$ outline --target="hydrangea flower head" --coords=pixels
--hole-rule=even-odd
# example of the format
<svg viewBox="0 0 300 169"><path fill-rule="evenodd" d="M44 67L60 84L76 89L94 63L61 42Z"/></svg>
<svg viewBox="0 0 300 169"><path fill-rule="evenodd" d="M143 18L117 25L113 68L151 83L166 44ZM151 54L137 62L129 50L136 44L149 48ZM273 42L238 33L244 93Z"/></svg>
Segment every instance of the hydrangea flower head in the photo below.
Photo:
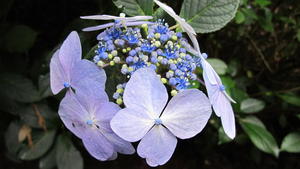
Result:
<svg viewBox="0 0 300 169"><path fill-rule="evenodd" d="M187 139L192 137L202 131L208 120L211 114L211 106L208 99L202 92L197 89L187 89L180 92L170 100L168 104L168 94L166 88L160 80L155 71L150 68L141 68L134 73L126 85L124 93L124 103L126 108L119 111L113 118L111 122L111 126L114 132L122 138L128 141L133 142L141 140L137 149L138 155L145 159L150 166L156 166L165 164L171 157L175 149L177 142L176 137L183 139Z"/></svg>
<svg viewBox="0 0 300 169"><path fill-rule="evenodd" d="M91 62L87 60L81 58L81 45L79 37L77 33L73 30L63 43L60 49L55 52L51 59L50 64L50 77L51 89L54 94L58 93L64 88L71 88L71 87L76 89L81 80L89 79L93 79L100 87L104 88L105 86L106 76L104 70L100 69Z"/></svg>
<svg viewBox="0 0 300 169"><path fill-rule="evenodd" d="M125 141L113 133L109 124L112 117L120 110L119 106L109 101L104 89L100 87L95 83L91 81L86 80L81 82L80 86L76 90L76 94L72 91L67 93L63 100L61 102L59 109L59 115L66 127L82 140L84 146L91 155L95 158L102 161L108 160L112 160L117 158L117 152L125 154L133 154L135 151L131 144L129 142Z"/></svg>

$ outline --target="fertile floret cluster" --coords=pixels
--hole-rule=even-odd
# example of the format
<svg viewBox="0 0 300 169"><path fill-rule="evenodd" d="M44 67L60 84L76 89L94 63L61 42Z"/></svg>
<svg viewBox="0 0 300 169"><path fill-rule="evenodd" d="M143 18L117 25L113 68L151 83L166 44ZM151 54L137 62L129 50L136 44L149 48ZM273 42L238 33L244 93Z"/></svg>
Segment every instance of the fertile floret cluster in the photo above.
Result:
<svg viewBox="0 0 300 169"><path fill-rule="evenodd" d="M121 64L121 73L129 78L132 73L141 68L149 67L159 73L162 82L168 85L172 88L171 93L174 97L178 91L189 88L192 82L197 78L194 72L197 66L196 60L189 54L183 44L186 44L186 39L182 37L182 33L171 31L168 26L162 19L152 24L144 24L138 27L125 27L117 26L117 24L101 33L98 37L99 42L94 61L98 66L103 67L110 65ZM119 86L113 97L117 100L117 103L122 104L122 93Z"/></svg>

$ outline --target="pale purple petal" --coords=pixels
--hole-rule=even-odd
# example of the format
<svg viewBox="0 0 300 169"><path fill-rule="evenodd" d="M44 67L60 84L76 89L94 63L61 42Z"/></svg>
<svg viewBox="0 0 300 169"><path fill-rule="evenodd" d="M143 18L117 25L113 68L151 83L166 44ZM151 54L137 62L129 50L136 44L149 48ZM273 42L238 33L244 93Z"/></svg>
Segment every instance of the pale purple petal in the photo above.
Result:
<svg viewBox="0 0 300 169"><path fill-rule="evenodd" d="M209 76L208 75L204 73L203 75L205 83L209 98L214 110L215 114L219 117L221 117L222 126L223 126L225 132L229 137L233 139L235 136L236 131L235 130L235 122L234 115L230 102L226 95L227 94L226 92L221 90L220 88L222 84L220 79L215 71L213 71L217 84L211 84L207 76Z"/></svg>
<svg viewBox="0 0 300 169"><path fill-rule="evenodd" d="M138 21L134 22L125 22L125 25L128 26L135 26L145 24L150 25L154 24L154 22L144 21Z"/></svg>
<svg viewBox="0 0 300 169"><path fill-rule="evenodd" d="M134 148L130 142L124 140L115 134L116 133L110 132L111 133L106 132L105 134L104 132L105 137L109 140L114 147L114 151L115 151L122 154L131 154L135 153L135 149Z"/></svg>
<svg viewBox="0 0 300 169"><path fill-rule="evenodd" d="M147 164L153 167L165 164L171 157L176 147L177 141L176 137L174 135L161 125L155 125L142 139L139 144L137 150L138 155L143 158L146 158Z"/></svg>
<svg viewBox="0 0 300 169"><path fill-rule="evenodd" d="M109 15L92 15L90 16L82 16L79 18L84 19L99 20L124 20L129 21L144 20L149 20L153 18L152 16L142 16L126 17L113 16Z"/></svg>
<svg viewBox="0 0 300 169"><path fill-rule="evenodd" d="M95 104L94 105L93 110L92 110L94 118L97 119L97 120L96 124L101 128L99 129L107 132L112 132L112 130L110 126L110 122L111 120L115 115L121 108L116 104L111 102L100 102ZM91 102L93 102L92 100Z"/></svg>
<svg viewBox="0 0 300 169"><path fill-rule="evenodd" d="M126 17L127 22L128 20L132 21L143 20L149 20L154 18L151 16L134 16L132 17Z"/></svg>
<svg viewBox="0 0 300 169"><path fill-rule="evenodd" d="M134 73L126 85L126 87L124 93L124 104L129 108L136 110L141 110L139 109L146 111L152 119L158 118L163 109L167 103L168 97L167 91L160 79L155 72L155 71L149 68L141 68Z"/></svg>
<svg viewBox="0 0 300 169"><path fill-rule="evenodd" d="M104 89L99 86L99 83L96 82L92 79L85 79L76 84L75 87L75 92L77 96L78 100L83 107L89 112L90 116L94 116L95 110L96 112L97 107L99 107L99 104L105 103L109 101L108 97Z"/></svg>
<svg viewBox="0 0 300 169"><path fill-rule="evenodd" d="M112 156L108 159L108 161L112 161L116 159L117 159L118 155L118 153L114 151Z"/></svg>
<svg viewBox="0 0 300 169"><path fill-rule="evenodd" d="M53 93L54 94L56 94L60 92L64 87L64 83L66 79L66 77L63 69L59 59L59 50L57 50L53 55L50 62L50 86Z"/></svg>
<svg viewBox="0 0 300 169"><path fill-rule="evenodd" d="M221 84L221 81L219 77L213 68L205 59L201 59L201 63L203 70L203 77L205 82L208 83L213 84L211 85Z"/></svg>
<svg viewBox="0 0 300 169"><path fill-rule="evenodd" d="M95 81L96 86L100 88L105 89L106 76L105 71L101 68L100 68L95 64L92 62L85 59L79 61L77 61L72 71L72 73L71 86L75 88L76 90L76 86L80 84L80 82L89 79Z"/></svg>
<svg viewBox="0 0 300 169"><path fill-rule="evenodd" d="M87 130L83 138L82 139L84 145L88 152L95 158L102 161L105 161L112 157L114 150L113 146L100 132L95 129L91 129Z"/></svg>
<svg viewBox="0 0 300 169"><path fill-rule="evenodd" d="M94 31L104 29L112 26L116 23L111 22L113 23L108 23L100 25L89 27L82 29L82 31Z"/></svg>
<svg viewBox="0 0 300 169"><path fill-rule="evenodd" d="M112 118L112 119L110 123L111 125L112 130L119 136L123 139L130 142L135 142L141 139L149 130L154 124L154 120L151 119L146 111L142 109L138 110L129 108L125 108L121 110Z"/></svg>
<svg viewBox="0 0 300 169"><path fill-rule="evenodd" d="M236 134L235 123L234 113L232 109L232 107L229 100L226 97L223 92L220 92L218 95L216 102L213 104L213 108L216 114L218 113L221 117L221 120L224 131L227 135L229 137L232 139L234 138Z"/></svg>
<svg viewBox="0 0 300 169"><path fill-rule="evenodd" d="M113 20L121 18L122 17L107 15L91 15L89 16L82 16L79 18L83 19L98 20Z"/></svg>
<svg viewBox="0 0 300 169"><path fill-rule="evenodd" d="M61 62L63 68L67 76L70 78L71 74L71 72L75 63L81 59L81 51L82 53L80 39L78 33L75 31L74 31L70 33L63 43L60 49L59 54L59 58Z"/></svg>
<svg viewBox="0 0 300 169"><path fill-rule="evenodd" d="M160 119L162 120L162 124L166 126L173 134L179 138L184 139L190 138L201 132L207 123L210 117L212 111L210 103L208 99L204 93L197 89L188 89L179 93L171 99L163 113Z"/></svg>
<svg viewBox="0 0 300 169"><path fill-rule="evenodd" d="M61 119L67 128L78 137L81 138L82 138L87 129L86 127L85 120L88 116L89 118L89 114L86 109L82 106L81 105L78 100L74 93L71 91L69 91L65 96L61 102L59 108L58 113Z"/></svg>
<svg viewBox="0 0 300 169"><path fill-rule="evenodd" d="M177 15L173 9L167 5L157 0L154 0L154 2L166 12L178 22L185 32L190 33L196 35L196 32L194 30L184 19Z"/></svg>

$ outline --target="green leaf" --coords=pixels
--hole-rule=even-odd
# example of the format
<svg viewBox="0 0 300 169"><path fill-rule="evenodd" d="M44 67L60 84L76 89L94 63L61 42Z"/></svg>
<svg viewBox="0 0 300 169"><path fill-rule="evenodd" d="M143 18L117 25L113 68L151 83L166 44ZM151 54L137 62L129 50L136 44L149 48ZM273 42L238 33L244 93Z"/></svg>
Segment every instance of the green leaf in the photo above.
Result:
<svg viewBox="0 0 300 169"><path fill-rule="evenodd" d="M21 151L19 154L20 159L25 160L33 160L38 158L45 154L49 149L53 143L55 135L55 130L51 130L49 131L37 134L35 137L33 135L33 147L29 148L30 147L27 147L21 150Z"/></svg>
<svg viewBox="0 0 300 169"><path fill-rule="evenodd" d="M128 15L131 16L148 15L152 16L153 12L153 0L115 0L117 1L113 1L115 5L119 8L124 8L124 12Z"/></svg>
<svg viewBox="0 0 300 169"><path fill-rule="evenodd" d="M85 56L84 59L93 59L96 54L95 52L98 48L98 43L97 45L93 46Z"/></svg>
<svg viewBox="0 0 300 169"><path fill-rule="evenodd" d="M249 137L252 142L256 147L262 151L273 155L276 157L278 157L279 153L279 149L275 139L272 135L267 129L263 127L259 124L259 125L256 124L252 121L241 119L239 122L243 129Z"/></svg>
<svg viewBox="0 0 300 169"><path fill-rule="evenodd" d="M255 4L257 4L262 8L271 4L272 3L268 0L255 0Z"/></svg>
<svg viewBox="0 0 300 169"><path fill-rule="evenodd" d="M41 99L44 98L49 97L47 96L51 96L53 95L50 87L50 74L48 73L45 75L40 75L39 80L39 94Z"/></svg>
<svg viewBox="0 0 300 169"><path fill-rule="evenodd" d="M201 33L206 33L216 31L222 28L229 22L234 18L236 12L239 5L239 0L184 0L181 10L180 15L182 17L194 28L196 32Z"/></svg>
<svg viewBox="0 0 300 169"><path fill-rule="evenodd" d="M300 106L300 98L299 96L292 93L286 93L284 94L277 94L278 98L279 97L284 101L288 103L296 106Z"/></svg>
<svg viewBox="0 0 300 169"><path fill-rule="evenodd" d="M300 153L300 133L298 132L292 132L294 133L289 133L283 140L282 144L281 145L281 151L284 151L292 153Z"/></svg>
<svg viewBox="0 0 300 169"><path fill-rule="evenodd" d="M240 107L241 111L245 113L255 113L260 111L264 109L265 105L266 104L262 101L257 99L249 98L244 100L243 100Z"/></svg>
<svg viewBox="0 0 300 169"><path fill-rule="evenodd" d="M219 59L215 58L211 59L207 59L207 60L212 66L219 75L224 75L226 72L228 67L225 62Z"/></svg>
<svg viewBox="0 0 300 169"><path fill-rule="evenodd" d="M83 169L83 161L82 157L80 153L74 146L71 141L67 136L61 135L60 135L58 139L56 150L56 161L58 168L59 169Z"/></svg>
<svg viewBox="0 0 300 169"><path fill-rule="evenodd" d="M300 29L298 29L297 32L296 37L299 43L300 41Z"/></svg>
<svg viewBox="0 0 300 169"><path fill-rule="evenodd" d="M20 53L27 52L33 45L35 41L37 36L37 32L36 32L29 27L25 25L17 25L12 28L4 35L3 36L3 48L12 53Z"/></svg>
<svg viewBox="0 0 300 169"><path fill-rule="evenodd" d="M20 75L14 74L3 74L1 75L0 76L0 93L9 98L16 101L28 103L33 102L40 100L40 97L37 89L30 80Z"/></svg>
<svg viewBox="0 0 300 169"><path fill-rule="evenodd" d="M51 151L47 153L44 157L40 159L39 164L39 168L42 169L51 169L55 167L56 165L56 149L54 148L50 150Z"/></svg>
<svg viewBox="0 0 300 169"><path fill-rule="evenodd" d="M33 107L33 105L29 105L18 110L18 114L19 114L21 120L25 123L34 128L42 128L38 122L39 120L37 115L35 111L38 111L43 118L44 118L46 125L47 128L54 128L56 127L55 123L58 118L57 113L50 109L48 105L44 104L38 104ZM34 109L36 108L37 110Z"/></svg>
<svg viewBox="0 0 300 169"><path fill-rule="evenodd" d="M268 9L265 9L265 17L260 17L259 20L260 26L266 31L270 32L274 32L274 26L272 20L273 16L272 12Z"/></svg>
<svg viewBox="0 0 300 169"><path fill-rule="evenodd" d="M6 132L5 133L5 144L9 155L17 156L17 154L21 147L21 145L18 141L18 137L19 131L21 127L21 126L17 121L16 123L15 121L10 123Z"/></svg>
<svg viewBox="0 0 300 169"><path fill-rule="evenodd" d="M235 18L235 22L238 24L240 24L244 22L245 20L245 14L244 16L243 12L239 11L237 11Z"/></svg>

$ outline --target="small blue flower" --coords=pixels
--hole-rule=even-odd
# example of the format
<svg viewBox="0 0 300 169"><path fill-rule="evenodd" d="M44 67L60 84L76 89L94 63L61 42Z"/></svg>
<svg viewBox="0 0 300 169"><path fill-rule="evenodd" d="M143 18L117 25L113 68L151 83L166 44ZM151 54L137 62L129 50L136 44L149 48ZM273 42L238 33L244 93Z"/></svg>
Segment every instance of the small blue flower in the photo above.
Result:
<svg viewBox="0 0 300 169"><path fill-rule="evenodd" d="M156 47L149 44L150 43L144 43L146 44L142 44L141 49L144 53L145 52L150 53L156 49Z"/></svg>

